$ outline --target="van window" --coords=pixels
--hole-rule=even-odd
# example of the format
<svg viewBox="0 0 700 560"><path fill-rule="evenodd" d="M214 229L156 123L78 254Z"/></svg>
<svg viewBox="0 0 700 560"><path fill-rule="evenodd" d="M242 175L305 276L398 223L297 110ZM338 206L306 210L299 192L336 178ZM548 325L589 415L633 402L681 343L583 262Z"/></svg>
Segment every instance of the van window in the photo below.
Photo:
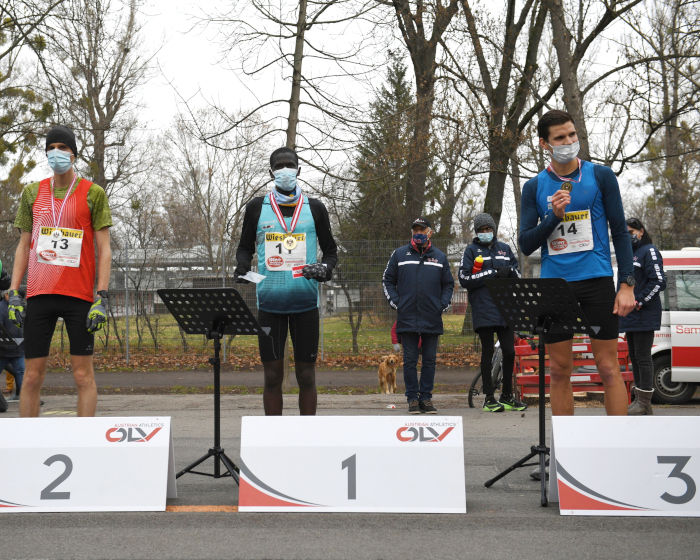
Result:
<svg viewBox="0 0 700 560"><path fill-rule="evenodd" d="M696 311L700 310L700 271L693 270L691 271L668 271L668 286L667 290L670 309L674 311Z"/></svg>

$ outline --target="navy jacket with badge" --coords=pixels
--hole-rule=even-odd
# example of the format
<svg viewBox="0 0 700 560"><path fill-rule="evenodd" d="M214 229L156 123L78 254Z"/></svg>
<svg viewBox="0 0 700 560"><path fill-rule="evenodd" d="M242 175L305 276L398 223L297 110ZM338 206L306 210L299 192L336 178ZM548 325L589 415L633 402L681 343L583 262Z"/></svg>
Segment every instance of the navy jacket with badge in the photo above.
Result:
<svg viewBox="0 0 700 560"><path fill-rule="evenodd" d="M443 334L442 314L450 305L454 288L454 281L446 255L432 245L422 254L415 249L411 243L394 251L389 260L382 279L384 293L392 307L398 311L396 333L409 332L432 334Z"/></svg>
<svg viewBox="0 0 700 560"><path fill-rule="evenodd" d="M634 249L633 257L634 271L636 282L634 289L635 299L642 308L634 310L625 317L619 317L619 332L638 332L659 330L661 325L662 307L660 294L666 287L666 279L663 267L663 261L659 251L653 244L646 244Z"/></svg>
<svg viewBox="0 0 700 560"><path fill-rule="evenodd" d="M477 236L465 250L461 260L458 277L461 286L468 290L468 300L473 319L473 327L475 331L484 327L504 327L506 323L497 307L484 283L485 279L494 277L495 273L499 268L512 267L519 278L520 274L517 270L518 262L508 244L499 241L495 238L489 245L480 243ZM480 255L485 260L480 272L472 273L475 259Z"/></svg>

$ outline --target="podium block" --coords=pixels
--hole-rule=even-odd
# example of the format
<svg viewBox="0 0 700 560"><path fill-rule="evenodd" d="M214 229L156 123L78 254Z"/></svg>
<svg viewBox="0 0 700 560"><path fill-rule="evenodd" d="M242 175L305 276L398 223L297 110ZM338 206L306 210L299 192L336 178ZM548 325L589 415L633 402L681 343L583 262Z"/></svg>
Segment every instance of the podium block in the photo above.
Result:
<svg viewBox="0 0 700 560"><path fill-rule="evenodd" d="M466 513L463 436L461 417L423 416L417 418L372 416L350 417L328 416L274 417L244 417L242 422L239 508L241 512L400 512L411 513Z"/></svg>
<svg viewBox="0 0 700 560"><path fill-rule="evenodd" d="M632 516L700 516L700 496L697 491L697 485L700 481L700 417L666 417L652 416L630 417L573 417L553 416L552 451L550 466L550 501L559 501L561 515Z"/></svg>
<svg viewBox="0 0 700 560"><path fill-rule="evenodd" d="M100 417L96 418L22 418L2 419L0 434L0 513L81 511L165 511L166 497L177 497L174 469L174 457L170 421L170 417Z"/></svg>

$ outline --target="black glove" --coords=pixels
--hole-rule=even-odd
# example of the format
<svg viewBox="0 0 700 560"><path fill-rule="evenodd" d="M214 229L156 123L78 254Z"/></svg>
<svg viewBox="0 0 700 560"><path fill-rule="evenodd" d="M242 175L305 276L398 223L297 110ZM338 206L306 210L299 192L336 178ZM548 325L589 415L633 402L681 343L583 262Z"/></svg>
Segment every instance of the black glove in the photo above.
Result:
<svg viewBox="0 0 700 560"><path fill-rule="evenodd" d="M509 267L510 271L508 275L509 278L518 278L520 277L516 268L512 267Z"/></svg>
<svg viewBox="0 0 700 560"><path fill-rule="evenodd" d="M509 275L511 271L511 267L502 267L497 270L494 277L497 278L507 278Z"/></svg>
<svg viewBox="0 0 700 560"><path fill-rule="evenodd" d="M326 281L327 273L327 268L325 264L319 263L311 264L305 265L302 271L303 276L307 279L314 279L320 282Z"/></svg>
<svg viewBox="0 0 700 560"><path fill-rule="evenodd" d="M239 264L236 268L234 272L234 282L241 284L250 284L250 281L240 277L246 275L249 271L249 267L243 264Z"/></svg>

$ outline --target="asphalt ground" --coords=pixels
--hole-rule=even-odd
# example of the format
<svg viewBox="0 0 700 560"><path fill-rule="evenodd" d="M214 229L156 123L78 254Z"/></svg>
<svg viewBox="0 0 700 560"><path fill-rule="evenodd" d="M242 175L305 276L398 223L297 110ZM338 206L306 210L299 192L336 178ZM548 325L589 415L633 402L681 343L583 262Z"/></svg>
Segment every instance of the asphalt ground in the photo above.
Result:
<svg viewBox="0 0 700 560"><path fill-rule="evenodd" d="M521 413L494 414L467 408L465 395L436 395L434 401L441 414L463 416L464 427L467 515L356 514L199 512L27 514L0 514L0 559L154 558L159 559L260 558L369 559L400 558L563 558L592 559L640 558L698 559L699 518L560 517L556 504L544 509L539 504L539 484L529 479L530 468L518 469L487 490L482 483L526 454L537 439L537 408ZM208 450L213 440L212 395L101 395L97 409L100 416L172 416L176 472ZM236 506L239 492L232 479L216 480L188 474L178 480L178 498L167 502L172 506ZM373 395L351 396L319 395L319 415L405 415L402 395ZM222 445L234 462L239 459L241 417L262 414L262 398L258 395L222 396ZM74 415L74 396L49 397L41 413L55 417ZM699 415L700 402L696 399L681 407L656 407L656 415ZM603 415L602 407L576 408L577 415ZM417 480L412 492L430 492L431 480ZM296 395L287 395L285 414L295 414ZM17 405L13 404L3 417L17 417ZM397 410L386 409L387 404L397 404Z"/></svg>
<svg viewBox="0 0 700 560"><path fill-rule="evenodd" d="M162 387L171 387L177 385L191 387L205 387L213 384L213 369L198 369L194 370L140 372L109 372L97 371L95 376L98 388L133 388L138 389ZM318 369L316 373L317 386L322 387L378 386L378 370L328 370ZM222 371L220 377L222 386L234 386L256 388L263 386L263 371L236 372L232 371ZM473 368L468 369L437 369L435 382L439 384L456 385L469 385L478 371ZM47 372L44 384L45 388L73 388L75 385L71 371L63 371ZM293 369L290 373L290 386L298 387ZM397 386L403 386L402 370L397 370Z"/></svg>

